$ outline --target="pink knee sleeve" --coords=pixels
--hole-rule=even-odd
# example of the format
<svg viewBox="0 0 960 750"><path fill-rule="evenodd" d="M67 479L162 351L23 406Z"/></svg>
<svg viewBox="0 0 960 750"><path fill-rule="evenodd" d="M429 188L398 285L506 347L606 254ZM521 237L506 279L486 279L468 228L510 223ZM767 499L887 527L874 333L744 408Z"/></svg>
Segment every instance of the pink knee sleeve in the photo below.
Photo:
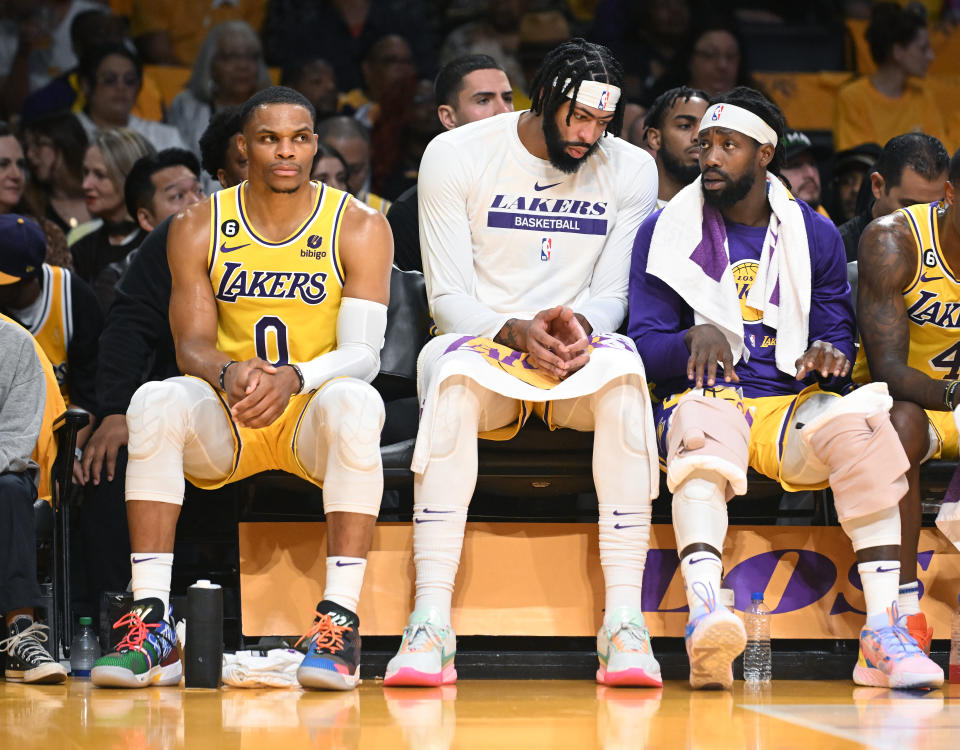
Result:
<svg viewBox="0 0 960 750"><path fill-rule="evenodd" d="M812 433L802 430L801 434L818 459L828 467L830 485L833 491L839 519L841 521L875 513L898 504L908 488L905 474L910 464L886 411L867 416L856 413L840 414L826 421Z"/></svg>
<svg viewBox="0 0 960 750"><path fill-rule="evenodd" d="M750 427L742 413L729 401L697 395L687 395L680 401L671 419L668 438L668 487L672 493L692 472L705 470L717 473L727 481L725 492L726 500L746 492L747 485L746 478L749 456Z"/></svg>

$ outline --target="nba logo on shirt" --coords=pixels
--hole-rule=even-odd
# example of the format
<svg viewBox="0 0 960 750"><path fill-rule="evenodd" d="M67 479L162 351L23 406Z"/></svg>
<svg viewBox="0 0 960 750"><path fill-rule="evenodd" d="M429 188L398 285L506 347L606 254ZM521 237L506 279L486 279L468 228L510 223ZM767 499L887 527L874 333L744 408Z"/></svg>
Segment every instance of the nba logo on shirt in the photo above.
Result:
<svg viewBox="0 0 960 750"><path fill-rule="evenodd" d="M605 89L600 95L598 107L601 111L605 110L608 102L609 96L609 92Z"/></svg>
<svg viewBox="0 0 960 750"><path fill-rule="evenodd" d="M541 238L541 246L540 259L545 262L550 260L551 256L552 244L552 238Z"/></svg>
<svg viewBox="0 0 960 750"><path fill-rule="evenodd" d="M756 343L755 336L752 334L748 334L748 338L750 342L751 347L756 347Z"/></svg>
<svg viewBox="0 0 960 750"><path fill-rule="evenodd" d="M723 110L723 105L719 105L712 114L711 119L713 121L717 121L719 120Z"/></svg>

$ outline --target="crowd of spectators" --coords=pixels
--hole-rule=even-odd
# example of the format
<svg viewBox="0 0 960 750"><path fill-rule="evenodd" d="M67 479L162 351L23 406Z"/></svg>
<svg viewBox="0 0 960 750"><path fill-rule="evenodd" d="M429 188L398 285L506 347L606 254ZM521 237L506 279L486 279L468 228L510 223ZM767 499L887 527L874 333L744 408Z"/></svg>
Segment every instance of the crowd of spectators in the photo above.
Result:
<svg viewBox="0 0 960 750"><path fill-rule="evenodd" d="M296 88L315 106L320 147L312 175L387 214L395 235L397 265L406 270L420 268L416 189L419 160L433 136L477 119L530 106L530 79L547 49L576 34L610 46L625 68L628 108L621 136L656 155L662 205L698 175L696 125L710 98L741 84L764 90L748 60L749 38L795 26L844 27L845 20L866 20L865 38L876 70L856 77L838 91L833 132L789 132L784 173L796 195L840 225L850 260L856 259L856 242L869 221L910 202L940 200L948 156L960 145L960 107L926 79L934 54L930 30L947 39L960 18L960 2L870 3L707 2L703 0L231 0L6 0L0 3L0 155L0 214L14 213L37 221L46 239L45 265L71 269L78 288L60 302L73 306L73 341L66 341L60 378L69 401L90 411L102 432L90 439L95 464L78 465L78 481L89 486L112 483L124 442L123 400L103 384L116 379L117 333L164 316L163 287L170 293L164 250L166 218L204 195L242 181L246 166L235 144L239 129L238 105L275 81ZM26 296L3 295L0 310L29 327L51 276L42 276ZM130 381L176 369L166 337L143 371L125 374ZM157 285L154 308L132 302L128 291L137 285ZM115 490L109 499L90 506L104 529L106 513L123 507ZM97 340L105 318L110 351L97 370ZM133 252L158 228L163 234L147 254ZM172 96L166 83L174 73L181 85ZM434 81L440 68L457 74ZM449 64L473 55L465 68ZM101 587L119 584L103 574Z"/></svg>

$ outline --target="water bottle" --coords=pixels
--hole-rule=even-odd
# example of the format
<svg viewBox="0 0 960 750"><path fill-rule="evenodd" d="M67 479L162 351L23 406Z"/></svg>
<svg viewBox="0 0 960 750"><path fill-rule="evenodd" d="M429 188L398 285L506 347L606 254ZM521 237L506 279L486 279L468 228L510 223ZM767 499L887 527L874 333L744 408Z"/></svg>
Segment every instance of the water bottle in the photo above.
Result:
<svg viewBox="0 0 960 750"><path fill-rule="evenodd" d="M100 646L92 626L92 619L88 617L80 617L80 629L75 635L72 641L70 656L71 672L74 677L86 679L90 677L91 671L95 662L100 656Z"/></svg>
<svg viewBox="0 0 960 750"><path fill-rule="evenodd" d="M772 671L772 660L770 640L770 612L764 605L762 592L754 592L751 596L751 604L745 614L745 626L747 634L747 642L743 659L744 680L749 684L770 683Z"/></svg>
<svg viewBox="0 0 960 750"><path fill-rule="evenodd" d="M953 611L951 618L951 643L949 657L949 683L960 684L960 606ZM958 597L958 606L960 603L960 597Z"/></svg>

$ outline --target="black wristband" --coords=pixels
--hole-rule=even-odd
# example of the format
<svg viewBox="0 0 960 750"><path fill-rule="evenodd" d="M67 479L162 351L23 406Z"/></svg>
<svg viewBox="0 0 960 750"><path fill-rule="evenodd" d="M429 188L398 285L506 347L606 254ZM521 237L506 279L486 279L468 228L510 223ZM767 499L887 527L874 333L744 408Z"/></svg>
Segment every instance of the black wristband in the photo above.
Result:
<svg viewBox="0 0 960 750"><path fill-rule="evenodd" d="M229 368L229 366L236 363L236 361L231 360L225 363L221 369L218 380L219 388L225 392L225 386L224 381L227 369Z"/></svg>
<svg viewBox="0 0 960 750"><path fill-rule="evenodd" d="M299 387L295 395L303 392L305 385L304 378L300 369L297 365L292 363L286 364L293 369L299 380Z"/></svg>
<svg viewBox="0 0 960 750"><path fill-rule="evenodd" d="M955 408L953 401L955 393L960 386L960 380L954 380L946 387L944 394L944 404L947 409L951 411Z"/></svg>

